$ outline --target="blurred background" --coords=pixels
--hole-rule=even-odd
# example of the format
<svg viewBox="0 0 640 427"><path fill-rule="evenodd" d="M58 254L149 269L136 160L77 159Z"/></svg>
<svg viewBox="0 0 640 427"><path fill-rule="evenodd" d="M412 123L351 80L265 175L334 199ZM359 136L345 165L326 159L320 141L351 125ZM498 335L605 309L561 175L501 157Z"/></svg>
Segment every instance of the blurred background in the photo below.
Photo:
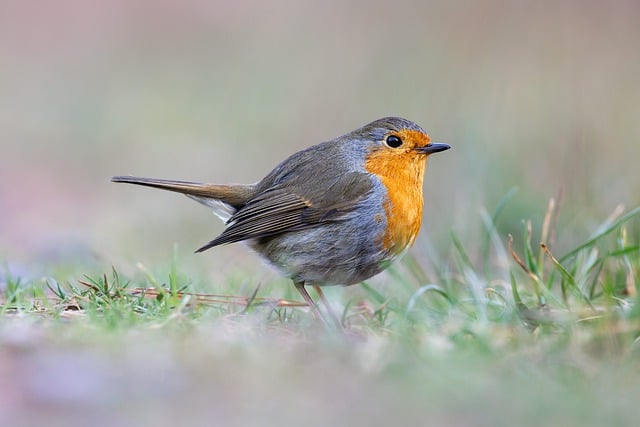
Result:
<svg viewBox="0 0 640 427"><path fill-rule="evenodd" d="M85 269L131 268L137 261L152 267L166 264L174 248L186 268L222 277L238 271L265 274L260 264L243 262L248 252L238 244L195 256L192 251L222 231L222 224L202 207L179 195L109 183L110 176L124 174L215 182L255 182L292 152L345 133L382 116L400 115L420 123L436 141L450 143L454 150L432 157L425 181L425 227L416 246L447 253L453 229L474 253L482 209L491 212L510 189L517 187L500 224L501 236L519 230L521 219L542 220L548 198L563 192L560 238L569 243L583 239L620 203L631 209L640 204L640 3L631 0L610 2L576 0L556 2L497 1L467 2L431 1L282 1L129 0L32 2L11 0L0 4L0 260L19 274L42 274L47 268L80 265Z"/></svg>

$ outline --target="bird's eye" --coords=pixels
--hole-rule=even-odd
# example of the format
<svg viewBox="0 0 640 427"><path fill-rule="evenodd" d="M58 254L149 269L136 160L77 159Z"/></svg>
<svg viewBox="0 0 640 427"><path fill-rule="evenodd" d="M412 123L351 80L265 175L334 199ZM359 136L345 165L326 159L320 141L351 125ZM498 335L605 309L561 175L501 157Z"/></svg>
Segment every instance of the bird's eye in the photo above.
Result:
<svg viewBox="0 0 640 427"><path fill-rule="evenodd" d="M402 139L399 137L395 135L389 135L386 139L386 145L392 148L399 148L403 143Z"/></svg>

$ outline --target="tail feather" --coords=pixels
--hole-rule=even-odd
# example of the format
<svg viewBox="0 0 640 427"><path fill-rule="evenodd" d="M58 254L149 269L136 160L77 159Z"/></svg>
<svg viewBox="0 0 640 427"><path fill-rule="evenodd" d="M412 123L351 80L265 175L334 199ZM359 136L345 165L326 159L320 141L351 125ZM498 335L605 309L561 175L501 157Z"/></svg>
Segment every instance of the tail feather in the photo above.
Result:
<svg viewBox="0 0 640 427"><path fill-rule="evenodd" d="M254 185L222 185L185 181L160 179L128 176L116 176L111 179L112 182L133 184L166 190L184 194L193 198L207 205L209 203L201 199L210 199L222 202L231 206L237 209L245 204L252 196L254 192Z"/></svg>
<svg viewBox="0 0 640 427"><path fill-rule="evenodd" d="M116 176L111 179L112 182L133 184L166 190L183 194L192 199L212 209L214 213L225 222L253 196L255 190L253 185L220 185L185 181L171 180L126 176Z"/></svg>

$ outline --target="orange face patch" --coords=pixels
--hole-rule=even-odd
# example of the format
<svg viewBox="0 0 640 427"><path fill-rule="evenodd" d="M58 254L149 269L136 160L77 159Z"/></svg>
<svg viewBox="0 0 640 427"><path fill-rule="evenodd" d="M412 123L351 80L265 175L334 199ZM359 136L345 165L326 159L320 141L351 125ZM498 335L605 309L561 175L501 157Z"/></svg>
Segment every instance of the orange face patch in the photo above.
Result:
<svg viewBox="0 0 640 427"><path fill-rule="evenodd" d="M401 138L405 143L407 148L423 147L430 143L431 141L430 137L426 134L422 132L416 130L410 129L404 129L393 133Z"/></svg>
<svg viewBox="0 0 640 427"><path fill-rule="evenodd" d="M397 148L377 147L368 154L365 164L365 168L368 172L378 176L387 190L388 198L384 206L387 219L387 227L382 243L384 248L394 253L399 253L414 242L421 225L423 201L422 185L426 163L426 156L413 150L418 147L423 147L431 141L427 134L414 130L404 129L397 132L389 133L402 138L403 146Z"/></svg>

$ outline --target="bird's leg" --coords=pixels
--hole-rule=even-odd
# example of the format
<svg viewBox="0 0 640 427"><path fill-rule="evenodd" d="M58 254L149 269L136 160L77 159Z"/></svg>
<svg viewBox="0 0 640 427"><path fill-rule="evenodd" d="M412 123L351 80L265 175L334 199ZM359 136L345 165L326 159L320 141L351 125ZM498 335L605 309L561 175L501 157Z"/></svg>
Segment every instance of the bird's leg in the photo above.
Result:
<svg viewBox="0 0 640 427"><path fill-rule="evenodd" d="M320 286L316 285L312 285L318 295L324 306L329 316L334 324L338 329L342 329L343 327L342 323L333 311Z"/></svg>
<svg viewBox="0 0 640 427"><path fill-rule="evenodd" d="M320 309L304 287L304 282L293 282L296 288L300 293L309 306L315 317L323 322L327 326L330 324L320 310ZM326 306L332 321L339 329L343 329L340 323L331 310L327 304L327 300L321 290L318 294L323 303ZM317 292L320 288L318 286L314 286Z"/></svg>
<svg viewBox="0 0 640 427"><path fill-rule="evenodd" d="M305 282L294 282L294 285L308 305L316 318L326 323L326 321L322 315L318 307L306 290L305 287Z"/></svg>

